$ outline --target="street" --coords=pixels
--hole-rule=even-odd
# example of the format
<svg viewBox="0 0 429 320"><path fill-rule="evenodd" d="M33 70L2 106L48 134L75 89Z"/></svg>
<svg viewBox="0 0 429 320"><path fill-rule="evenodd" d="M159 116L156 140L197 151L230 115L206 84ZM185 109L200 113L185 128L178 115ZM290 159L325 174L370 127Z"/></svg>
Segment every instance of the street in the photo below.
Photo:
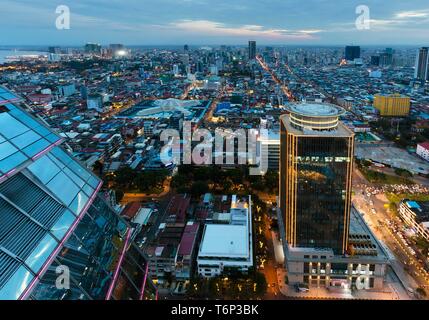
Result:
<svg viewBox="0 0 429 320"><path fill-rule="evenodd" d="M410 288L414 290L419 287L427 288L429 278L427 273L423 269L422 265L410 251L410 248L400 239L398 231L396 233L390 226L393 222L401 227L404 223L397 217L388 210L389 202L384 194L368 195L365 188L371 185L358 170L355 170L353 179L354 181L354 191L353 202L359 211L364 212L363 216L368 225L376 236L385 246L388 249L392 267L396 274L400 279L406 289Z"/></svg>

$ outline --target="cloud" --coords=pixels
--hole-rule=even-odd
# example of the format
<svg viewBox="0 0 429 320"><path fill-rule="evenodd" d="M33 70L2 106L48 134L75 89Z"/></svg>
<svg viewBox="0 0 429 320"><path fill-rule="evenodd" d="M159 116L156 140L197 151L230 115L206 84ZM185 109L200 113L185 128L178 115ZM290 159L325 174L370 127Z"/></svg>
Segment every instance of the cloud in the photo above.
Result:
<svg viewBox="0 0 429 320"><path fill-rule="evenodd" d="M319 33L324 31L325 30L317 29L309 29L307 30L299 30L298 32L306 34L314 34Z"/></svg>
<svg viewBox="0 0 429 320"><path fill-rule="evenodd" d="M259 25L229 25L219 22L207 20L186 20L188 19L176 21L165 25L158 25L158 27L165 29L173 29L178 31L196 35L198 34L202 34L210 36L220 36L257 38L276 39L278 40L283 39L296 39L309 40L314 39L313 34L321 32L322 30L313 29L303 30L294 30L269 28Z"/></svg>
<svg viewBox="0 0 429 320"><path fill-rule="evenodd" d="M399 19L419 18L424 18L429 17L429 9L425 10L407 11L405 11L399 12L395 14L395 17Z"/></svg>

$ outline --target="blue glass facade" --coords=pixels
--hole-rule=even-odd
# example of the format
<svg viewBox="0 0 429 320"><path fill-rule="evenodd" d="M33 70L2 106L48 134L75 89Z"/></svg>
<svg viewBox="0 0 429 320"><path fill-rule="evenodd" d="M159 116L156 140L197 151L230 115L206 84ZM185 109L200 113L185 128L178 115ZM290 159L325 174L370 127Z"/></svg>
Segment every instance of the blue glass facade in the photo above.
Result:
<svg viewBox="0 0 429 320"><path fill-rule="evenodd" d="M155 288L150 280L146 278L146 261L143 255L133 241L135 235L134 229L121 218L99 192L101 181L59 146L61 139L39 120L34 118L19 107L8 102L0 107L0 299L155 299ZM69 285L59 285L58 278L67 274ZM6 89L0 87L0 96L5 97Z"/></svg>

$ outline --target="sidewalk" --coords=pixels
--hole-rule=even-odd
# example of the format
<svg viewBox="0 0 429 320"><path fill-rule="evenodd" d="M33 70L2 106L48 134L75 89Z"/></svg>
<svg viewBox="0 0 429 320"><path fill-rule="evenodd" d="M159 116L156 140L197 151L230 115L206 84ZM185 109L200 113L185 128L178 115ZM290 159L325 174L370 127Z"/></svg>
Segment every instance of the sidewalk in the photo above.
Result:
<svg viewBox="0 0 429 320"><path fill-rule="evenodd" d="M330 290L324 287L316 288L318 287L310 287L310 292L297 292L293 286L284 284L287 273L284 268L277 268L276 273L277 277L277 281L281 294L289 298L304 299L349 299L372 300L410 300L410 298L402 286L399 279L396 281L393 279L385 285L385 289L383 291L357 290L353 291L349 290L340 292L334 289ZM274 233L272 239L274 248L279 247L280 243L276 238ZM281 260L281 255L278 256L279 260Z"/></svg>
<svg viewBox="0 0 429 320"><path fill-rule="evenodd" d="M402 294L401 295L390 285L386 285L386 291L358 291L360 290L352 291L349 290L341 292L336 292L323 287L318 288L314 287L310 287L310 292L297 292L293 286L284 284L284 281L286 273L283 269L277 269L277 278L279 285L280 292L285 296L290 298L319 300L324 299L343 299L370 300L409 300L409 296Z"/></svg>

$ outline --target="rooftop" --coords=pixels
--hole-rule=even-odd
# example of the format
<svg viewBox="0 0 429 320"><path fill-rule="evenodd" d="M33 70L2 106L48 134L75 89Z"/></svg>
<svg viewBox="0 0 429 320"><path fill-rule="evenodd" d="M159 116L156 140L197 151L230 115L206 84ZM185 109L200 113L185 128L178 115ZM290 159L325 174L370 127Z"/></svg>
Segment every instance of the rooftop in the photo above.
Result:
<svg viewBox="0 0 429 320"><path fill-rule="evenodd" d="M338 106L332 104L322 103L297 103L295 104L291 104L289 107L290 112L304 116L313 117L332 117L339 116L345 113L345 110Z"/></svg>
<svg viewBox="0 0 429 320"><path fill-rule="evenodd" d="M300 130L291 124L290 120L290 116L286 114L281 116L280 120L286 128L288 132L300 136L316 136L320 137L324 136L329 137L351 137L354 133L348 128L339 120L335 128L336 129L328 130L323 130L321 131L317 130L313 130L305 128Z"/></svg>
<svg viewBox="0 0 429 320"><path fill-rule="evenodd" d="M180 243L178 255L191 255L195 244L195 242L200 224L195 222L188 222L186 226Z"/></svg>
<svg viewBox="0 0 429 320"><path fill-rule="evenodd" d="M427 221L429 218L429 201L412 201L405 199L402 201L406 204L409 209L413 211L416 215L416 219L419 222L423 221Z"/></svg>
<svg viewBox="0 0 429 320"><path fill-rule="evenodd" d="M199 255L201 257L240 257L247 258L249 254L248 235L247 226L242 225L206 224L205 230L203 238L204 240L201 245Z"/></svg>

